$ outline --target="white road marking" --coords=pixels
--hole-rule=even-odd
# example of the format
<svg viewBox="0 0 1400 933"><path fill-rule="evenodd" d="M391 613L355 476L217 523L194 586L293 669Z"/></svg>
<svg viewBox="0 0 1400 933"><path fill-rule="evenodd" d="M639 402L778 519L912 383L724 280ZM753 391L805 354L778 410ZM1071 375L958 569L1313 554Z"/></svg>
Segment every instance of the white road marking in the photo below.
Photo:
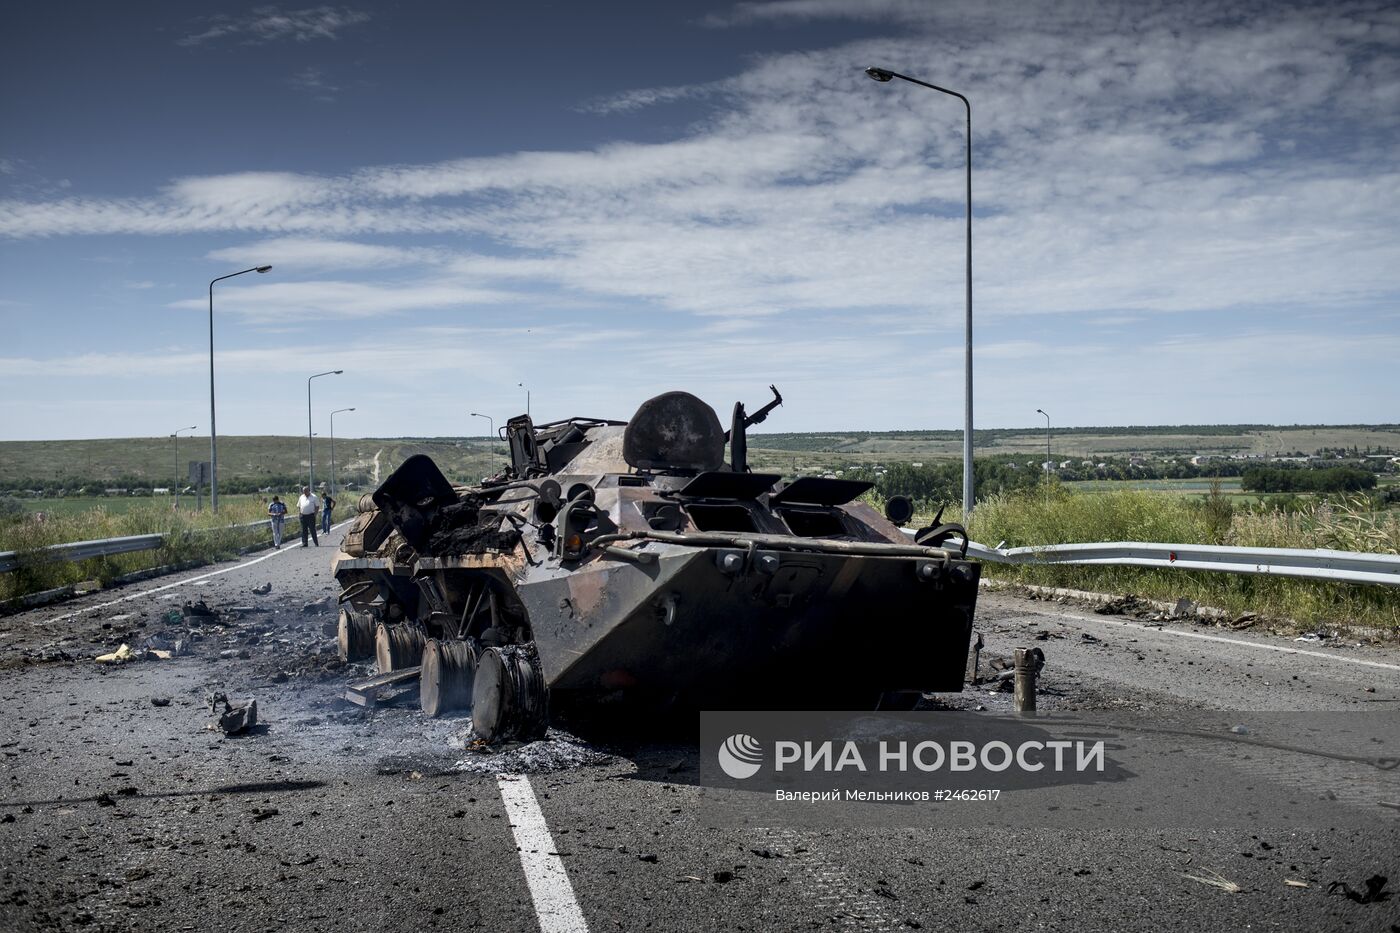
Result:
<svg viewBox="0 0 1400 933"><path fill-rule="evenodd" d="M265 560L291 552L292 546L287 546L285 550L273 550L261 556L237 565L194 577L145 590L106 602L77 609L52 618L31 623L35 626L51 625L84 614L104 609L184 585L197 583L212 577L231 572L259 563ZM332 530L354 522L353 518L332 526ZM161 598L172 598L168 596Z"/></svg>
<svg viewBox="0 0 1400 933"><path fill-rule="evenodd" d="M501 774L497 776L502 799L506 808L542 933L587 933L588 928L530 783L525 775Z"/></svg>
<svg viewBox="0 0 1400 933"><path fill-rule="evenodd" d="M1321 652L1194 632L1176 629L1160 628L1120 620L1088 617L1069 613L1054 613L1032 610L1031 614L1052 618L1067 618L1085 622L1092 622L1108 625L1113 625L1176 636L1201 640L1269 650L1282 653L1300 655L1400 672L1400 665L1342 656Z"/></svg>

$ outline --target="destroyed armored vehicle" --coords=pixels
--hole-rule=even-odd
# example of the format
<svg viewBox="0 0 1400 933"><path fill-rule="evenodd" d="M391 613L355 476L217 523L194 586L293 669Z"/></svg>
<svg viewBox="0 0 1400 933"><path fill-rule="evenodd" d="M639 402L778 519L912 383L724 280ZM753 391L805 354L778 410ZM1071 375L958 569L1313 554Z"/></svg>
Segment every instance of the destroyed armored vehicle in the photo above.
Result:
<svg viewBox="0 0 1400 933"><path fill-rule="evenodd" d="M810 475L784 483L779 475L749 471L745 432L782 402L775 387L773 400L751 416L739 402L727 432L709 405L685 392L669 392L644 402L628 423L579 417L535 426L527 415L510 419L504 430L512 458L509 467L478 485L452 485L426 455L410 457L373 493L360 499L359 514L334 563L341 588L341 651L348 660L376 655L381 675L418 673L423 707L430 714L471 707L474 729L486 742L542 735L551 705L627 703L842 709L910 708L924 692L962 689L980 567L965 559L966 535L958 525L936 525L910 536L900 528L913 514L909 500L895 496L882 515L859 499L871 483Z"/></svg>

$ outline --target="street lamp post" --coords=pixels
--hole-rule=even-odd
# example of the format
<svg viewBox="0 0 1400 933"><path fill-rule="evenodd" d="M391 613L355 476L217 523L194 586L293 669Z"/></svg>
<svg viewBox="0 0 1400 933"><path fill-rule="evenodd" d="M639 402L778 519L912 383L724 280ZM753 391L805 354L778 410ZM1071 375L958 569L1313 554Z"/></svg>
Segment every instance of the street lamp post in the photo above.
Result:
<svg viewBox="0 0 1400 933"><path fill-rule="evenodd" d="M872 79L885 84L895 78L955 97L962 101L966 109L966 254L965 399L963 503L964 517L971 516L974 504L973 432L973 348L972 313L972 138L970 101L961 93L881 68L871 67L864 71Z"/></svg>
<svg viewBox="0 0 1400 933"><path fill-rule="evenodd" d="M333 496L336 491L336 486L335 482L336 468L334 440L334 414L344 412L352 412L357 410L353 407L334 410L330 414L330 447L331 457L330 490Z"/></svg>
<svg viewBox="0 0 1400 933"><path fill-rule="evenodd" d="M308 378L308 456L309 460L308 485L314 495L314 449L312 425L312 404L311 383L314 378L335 374L341 374L344 370L336 370L314 374Z"/></svg>
<svg viewBox="0 0 1400 933"><path fill-rule="evenodd" d="M213 279L209 285L209 335L210 359L211 457L210 484L212 512L217 513L218 508L217 487L217 439L215 412L214 342L213 317L213 287L216 282L250 272L265 273L271 270L271 265L261 265Z"/></svg>
<svg viewBox="0 0 1400 933"><path fill-rule="evenodd" d="M492 438L496 437L493 418L489 415L472 412L470 416L485 418L488 422ZM494 441L489 444L489 449L494 452ZM528 406L527 408L527 416L528 414Z"/></svg>
<svg viewBox="0 0 1400 933"><path fill-rule="evenodd" d="M527 417L530 417L530 392L529 388L522 382L519 383L517 383L518 387L525 388L527 396Z"/></svg>
<svg viewBox="0 0 1400 933"><path fill-rule="evenodd" d="M1051 426L1050 417L1046 411L1037 408L1036 412L1045 416L1047 424L1047 452L1046 467L1045 471L1046 475L1046 480L1047 498L1049 494L1049 479L1052 461L1051 452Z"/></svg>
<svg viewBox="0 0 1400 933"><path fill-rule="evenodd" d="M172 442L175 484L173 488L174 490L174 508L178 511L179 501L180 479L178 449L178 436L181 431L188 430L197 430L197 426L191 426L178 429L170 435Z"/></svg>

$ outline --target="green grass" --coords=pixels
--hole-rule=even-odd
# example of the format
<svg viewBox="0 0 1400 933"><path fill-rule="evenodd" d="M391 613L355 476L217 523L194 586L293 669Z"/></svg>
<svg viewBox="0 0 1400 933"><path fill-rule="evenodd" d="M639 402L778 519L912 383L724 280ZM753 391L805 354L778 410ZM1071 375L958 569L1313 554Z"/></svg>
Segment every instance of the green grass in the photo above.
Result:
<svg viewBox="0 0 1400 933"><path fill-rule="evenodd" d="M153 487L171 487L175 481L176 457L170 438L162 437L31 442L27 441L0 442L0 483L31 479L51 482L54 478L69 477L109 482L127 476ZM503 444L480 437L399 439L336 438L336 473L341 482L356 475L372 478L377 464L381 480L411 455L422 453L431 456L451 479L475 478L498 468L503 459ZM306 475L308 464L306 437L230 436L219 438L219 476L223 478L257 479L267 477ZM178 464L183 483L188 461L209 459L208 438L180 439ZM329 438L316 438L316 480L324 480L329 475L330 451Z"/></svg>
<svg viewBox="0 0 1400 933"><path fill-rule="evenodd" d="M1004 541L1007 547L1114 540L1266 547L1323 548L1400 555L1400 513L1372 513L1364 497L1336 503L1316 502L1295 513L1239 509L1225 496L1197 502L1180 495L1144 490L1085 493L1055 486L1051 495L1028 493L995 497L978 504L969 530L975 540L991 545ZM1288 619L1305 628L1319 625L1364 626L1400 633L1400 589L1377 585L1349 584L1221 573L1110 567L1019 566L988 564L988 577L1026 583L1138 595L1171 601L1185 596L1202 605L1237 613L1254 612L1274 619Z"/></svg>
<svg viewBox="0 0 1400 933"><path fill-rule="evenodd" d="M174 501L171 496L138 497L130 496L95 497L79 497L75 496L55 499L22 499L18 500L27 511L54 517L78 515L94 509L103 509L110 515L120 515L153 509L173 510ZM228 495L220 494L220 512L227 508L241 508L246 505L260 503L268 496L255 494L240 494ZM196 496L183 494L180 498L180 512L195 514ZM203 498L203 512L209 512L210 504L207 495ZM358 494L350 493L351 499L355 498Z"/></svg>
<svg viewBox="0 0 1400 933"><path fill-rule="evenodd" d="M1210 495L1213 484L1219 483L1220 493L1238 505L1255 504L1265 500L1260 495L1242 490L1240 477L1199 477L1190 479L1096 480L1076 481L1065 483L1067 487L1082 493L1106 493L1127 490L1137 490L1148 491L1200 500Z"/></svg>
<svg viewBox="0 0 1400 933"><path fill-rule="evenodd" d="M267 517L257 497L246 497L244 502L220 502L220 513L173 511L163 501L140 500L119 512L99 506L70 514L52 514L40 523L31 514L0 522L0 551L19 551L22 567L12 572L0 574L0 600L90 580L106 583L125 573L179 562L232 557L241 548L269 538L266 530L229 530L225 526ZM78 562L50 562L37 560L37 552L51 544L156 533L167 536L163 548Z"/></svg>
<svg viewBox="0 0 1400 933"><path fill-rule="evenodd" d="M1294 426L1229 425L1207 426L1056 428L1051 437L1055 459L1086 459L1135 453L1173 456L1242 453L1263 454L1328 447L1387 447L1400 450L1400 425ZM142 438L0 442L0 482L68 476L111 480L122 476L137 477L152 486L170 486L177 471L177 454L168 436ZM962 446L961 431L916 431L789 433L752 433L749 452L756 468L789 473L794 456L803 472L849 464L960 457ZM372 474L377 454L381 478L414 452L430 454L452 479L478 478L500 464L504 445L479 434L430 438L336 438L337 475ZM308 468L305 436L226 436L219 439L220 476L245 477L300 475ZM1046 449L1044 428L976 430L974 438L978 455L1017 454L1038 456ZM208 459L208 438L184 436L178 443L178 471L183 477L188 461ZM329 437L315 439L318 478L324 478L330 461ZM781 424L781 408L764 426ZM455 425L476 433L478 425Z"/></svg>

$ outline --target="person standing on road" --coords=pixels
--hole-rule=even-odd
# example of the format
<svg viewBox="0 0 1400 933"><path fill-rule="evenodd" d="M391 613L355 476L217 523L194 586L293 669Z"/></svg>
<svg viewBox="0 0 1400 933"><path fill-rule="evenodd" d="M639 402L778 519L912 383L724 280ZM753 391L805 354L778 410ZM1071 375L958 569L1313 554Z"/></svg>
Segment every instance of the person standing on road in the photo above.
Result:
<svg viewBox="0 0 1400 933"><path fill-rule="evenodd" d="M332 511L336 502L330 495L328 491L322 493L321 532L329 534L331 530L332 518Z"/></svg>
<svg viewBox="0 0 1400 933"><path fill-rule="evenodd" d="M279 549L282 542L285 518L287 511L285 503L281 502L279 497L274 495L267 508L270 518L274 548Z"/></svg>
<svg viewBox="0 0 1400 933"><path fill-rule="evenodd" d="M311 491L309 486L303 486L301 495L298 501L298 506L301 529L302 546L307 547L308 533L312 541L318 546L316 523L317 512L320 506L319 500Z"/></svg>

